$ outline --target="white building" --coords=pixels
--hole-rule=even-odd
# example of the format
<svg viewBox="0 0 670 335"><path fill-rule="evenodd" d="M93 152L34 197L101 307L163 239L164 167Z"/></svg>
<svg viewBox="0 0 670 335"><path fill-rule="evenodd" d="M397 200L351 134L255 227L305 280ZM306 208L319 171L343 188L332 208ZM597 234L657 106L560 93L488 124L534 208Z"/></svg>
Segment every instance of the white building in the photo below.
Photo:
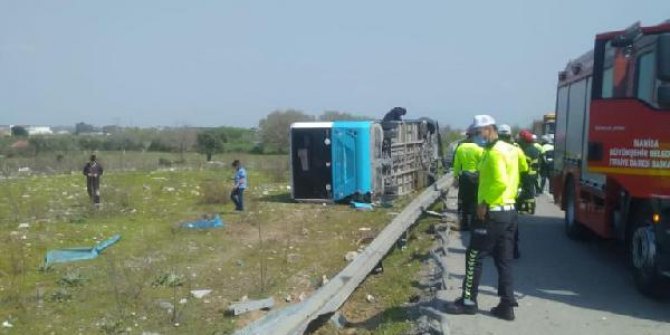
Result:
<svg viewBox="0 0 670 335"><path fill-rule="evenodd" d="M25 128L30 136L37 135L49 135L53 134L53 132L50 127L46 126L29 126Z"/></svg>

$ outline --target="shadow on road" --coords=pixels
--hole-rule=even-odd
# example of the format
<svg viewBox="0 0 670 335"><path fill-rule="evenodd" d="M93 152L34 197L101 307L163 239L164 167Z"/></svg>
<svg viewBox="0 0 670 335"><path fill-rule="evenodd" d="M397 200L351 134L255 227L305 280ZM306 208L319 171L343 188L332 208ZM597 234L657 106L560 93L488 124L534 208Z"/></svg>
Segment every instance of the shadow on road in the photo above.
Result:
<svg viewBox="0 0 670 335"><path fill-rule="evenodd" d="M525 215L519 217L521 259L514 261L515 290L520 297L528 296L593 310L607 311L616 314L662 322L670 322L670 301L657 301L642 295L636 289L631 275L625 261L625 253L620 245L611 241L593 238L582 241L571 240L565 235L562 217L534 216ZM497 274L491 260L487 259L484 266L484 274L481 285L497 287ZM468 234L462 234L463 244L467 246ZM482 290L482 294L496 293Z"/></svg>

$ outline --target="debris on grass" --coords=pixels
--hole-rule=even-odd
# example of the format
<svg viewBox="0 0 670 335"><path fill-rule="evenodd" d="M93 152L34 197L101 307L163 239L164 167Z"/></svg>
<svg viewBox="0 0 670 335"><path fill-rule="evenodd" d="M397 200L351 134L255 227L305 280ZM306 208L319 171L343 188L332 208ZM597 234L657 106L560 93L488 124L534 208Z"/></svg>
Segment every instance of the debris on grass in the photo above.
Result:
<svg viewBox="0 0 670 335"><path fill-rule="evenodd" d="M206 296L210 294L213 291L210 289L200 289L196 290L191 290L191 295L196 298L199 299L201 299Z"/></svg>
<svg viewBox="0 0 670 335"><path fill-rule="evenodd" d="M357 210L362 211L369 211L373 210L373 208L372 204L368 203L355 202L351 202L351 207Z"/></svg>
<svg viewBox="0 0 670 335"><path fill-rule="evenodd" d="M119 241L121 236L117 234L106 240L102 241L94 246L89 248L73 248L59 249L48 251L45 258L45 268L49 268L52 264L59 263L64 263L68 262L93 259L99 256L102 251Z"/></svg>
<svg viewBox="0 0 670 335"><path fill-rule="evenodd" d="M183 228L194 229L202 229L219 228L224 226L223 222L219 215L215 215L215 216L210 218L209 216L205 215L201 219L184 223L180 226Z"/></svg>
<svg viewBox="0 0 670 335"><path fill-rule="evenodd" d="M375 298L375 297L370 294L367 294L366 297L366 301L370 303L374 302Z"/></svg>
<svg viewBox="0 0 670 335"><path fill-rule="evenodd" d="M246 313L250 311L259 310L263 309L264 310L271 309L274 305L274 299L271 297L266 299L256 300L248 300L235 303L229 306L228 309L229 312L236 316Z"/></svg>

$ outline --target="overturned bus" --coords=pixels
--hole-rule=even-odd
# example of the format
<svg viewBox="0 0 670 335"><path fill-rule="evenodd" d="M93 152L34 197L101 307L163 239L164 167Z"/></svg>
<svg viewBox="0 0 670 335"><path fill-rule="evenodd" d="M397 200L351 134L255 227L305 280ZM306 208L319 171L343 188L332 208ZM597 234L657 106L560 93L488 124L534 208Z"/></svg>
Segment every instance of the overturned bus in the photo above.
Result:
<svg viewBox="0 0 670 335"><path fill-rule="evenodd" d="M355 200L369 202L380 200L382 196L392 198L426 187L434 181L441 155L441 145L438 122L423 117L417 120L393 121L382 122L370 121L302 122L292 124L290 128L290 160L292 199L299 201L320 201L343 202Z"/></svg>

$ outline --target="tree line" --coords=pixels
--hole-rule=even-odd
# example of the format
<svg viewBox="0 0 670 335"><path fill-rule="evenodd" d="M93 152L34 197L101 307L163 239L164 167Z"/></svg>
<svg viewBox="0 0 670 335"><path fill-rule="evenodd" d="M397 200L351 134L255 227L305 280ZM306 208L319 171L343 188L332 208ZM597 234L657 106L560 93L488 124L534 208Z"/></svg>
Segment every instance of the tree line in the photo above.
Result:
<svg viewBox="0 0 670 335"><path fill-rule="evenodd" d="M11 157L16 155L25 156L35 156L51 152L64 153L78 151L146 151L179 153L188 152L197 152L203 154L209 162L214 154L229 152L260 154L284 154L288 152L288 133L290 125L295 122L311 121L364 120L368 118L338 111L327 111L317 116L293 109L273 111L260 121L256 128L227 127L196 127L156 128L137 128L113 126L98 127L82 122L76 123L73 134L45 135L28 136L28 132L21 128L13 129L11 137L0 138L0 155Z"/></svg>

